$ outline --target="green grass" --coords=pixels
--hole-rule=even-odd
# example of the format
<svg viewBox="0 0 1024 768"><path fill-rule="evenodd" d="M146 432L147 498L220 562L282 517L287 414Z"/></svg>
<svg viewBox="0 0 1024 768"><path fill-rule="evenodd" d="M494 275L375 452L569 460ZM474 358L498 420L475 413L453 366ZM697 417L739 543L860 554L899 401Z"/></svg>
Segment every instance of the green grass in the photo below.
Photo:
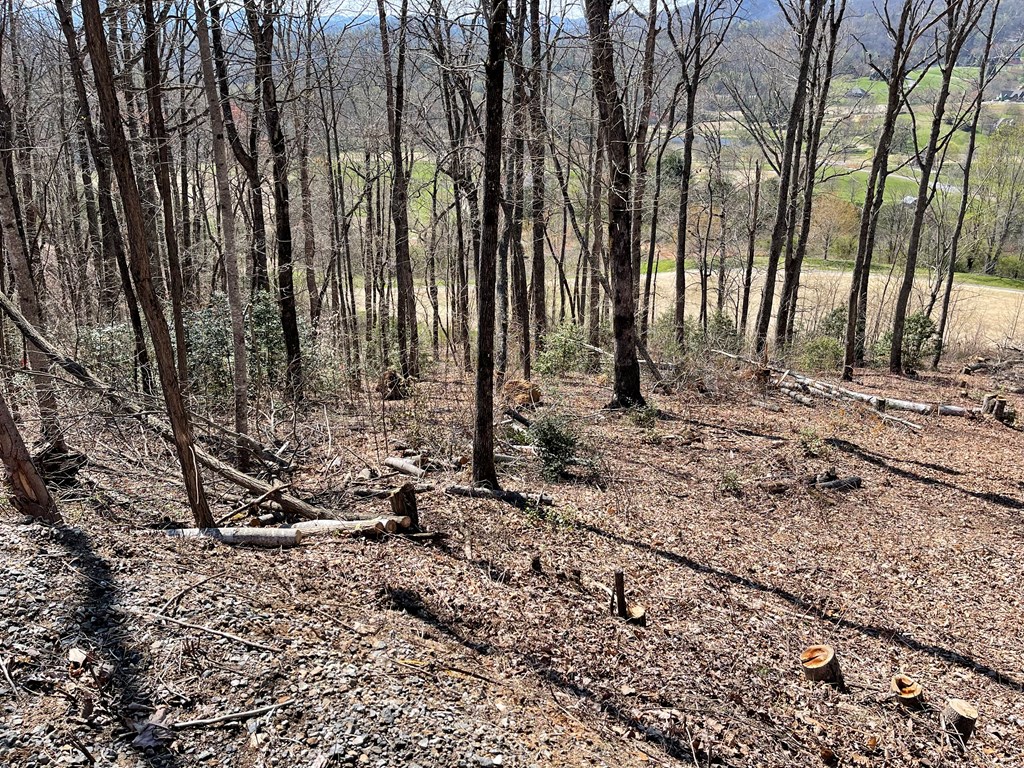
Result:
<svg viewBox="0 0 1024 768"><path fill-rule="evenodd" d="M860 170L844 175L833 177L817 187L819 192L826 192L853 203L859 206L863 206L868 179L870 174L869 170ZM917 185L914 181L896 176L890 176L886 183L885 197L887 202L897 202L909 195L917 195Z"/></svg>
<svg viewBox="0 0 1024 768"><path fill-rule="evenodd" d="M1024 291L1024 280L977 273L956 272L954 276L955 283L977 285L988 287ZM837 259L826 259L806 257L803 263L803 268L812 270L843 271L852 271L855 263L851 260ZM870 270L873 274L889 272L892 268L892 264L873 262ZM919 276L928 276L931 271L923 266L916 271ZM766 262L766 257L759 257L754 261L763 266ZM902 273L901 268L897 264L897 272Z"/></svg>

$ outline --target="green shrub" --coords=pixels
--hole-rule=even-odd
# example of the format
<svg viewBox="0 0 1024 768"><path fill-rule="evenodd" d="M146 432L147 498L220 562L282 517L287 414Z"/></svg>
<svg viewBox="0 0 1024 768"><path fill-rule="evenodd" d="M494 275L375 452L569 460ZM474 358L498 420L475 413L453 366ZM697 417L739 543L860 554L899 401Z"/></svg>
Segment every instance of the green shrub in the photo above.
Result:
<svg viewBox="0 0 1024 768"><path fill-rule="evenodd" d="M742 495L742 485L737 472L733 470L727 470L723 473L719 488L722 493L737 496Z"/></svg>
<svg viewBox="0 0 1024 768"><path fill-rule="evenodd" d="M135 340L130 324L125 322L90 328L82 328L79 342L78 357L84 365L116 388L129 391L141 389L141 382L136 381L135 370Z"/></svg>
<svg viewBox="0 0 1024 768"><path fill-rule="evenodd" d="M702 341L706 346L734 353L739 352L741 345L741 340L734 321L730 315L716 311L709 319L706 334L702 334Z"/></svg>
<svg viewBox="0 0 1024 768"><path fill-rule="evenodd" d="M589 364L590 354L585 345L585 335L582 327L572 322L557 326L545 335L541 351L537 354L534 365L535 370L545 375L559 375L567 373L586 371Z"/></svg>
<svg viewBox="0 0 1024 768"><path fill-rule="evenodd" d="M542 415L534 420L529 430L532 442L537 448L539 457L543 466L543 474L547 479L556 480L564 474L566 468L575 458L579 444L578 435L566 418L554 415Z"/></svg>
<svg viewBox="0 0 1024 768"><path fill-rule="evenodd" d="M808 340L803 344L799 358L799 363L802 369L812 371L826 371L835 370L843 364L845 349L843 344L835 338L827 336L822 336Z"/></svg>
<svg viewBox="0 0 1024 768"><path fill-rule="evenodd" d="M659 412L657 407L650 404L629 409L629 417L635 426L646 429L653 429L657 424L658 416Z"/></svg>
<svg viewBox="0 0 1024 768"><path fill-rule="evenodd" d="M820 335L826 337L842 341L846 336L848 312L846 306L839 306L831 310L824 318L821 323Z"/></svg>
<svg viewBox="0 0 1024 768"><path fill-rule="evenodd" d="M904 368L917 368L925 356L934 350L936 327L935 323L928 315L919 311L908 316L905 321L902 354ZM874 346L874 355L877 360L883 360L888 358L891 352L894 333L890 330L885 332Z"/></svg>
<svg viewBox="0 0 1024 768"><path fill-rule="evenodd" d="M821 455L825 448L825 443L817 432L812 428L804 428L799 431L799 441L804 455L808 457L817 457Z"/></svg>

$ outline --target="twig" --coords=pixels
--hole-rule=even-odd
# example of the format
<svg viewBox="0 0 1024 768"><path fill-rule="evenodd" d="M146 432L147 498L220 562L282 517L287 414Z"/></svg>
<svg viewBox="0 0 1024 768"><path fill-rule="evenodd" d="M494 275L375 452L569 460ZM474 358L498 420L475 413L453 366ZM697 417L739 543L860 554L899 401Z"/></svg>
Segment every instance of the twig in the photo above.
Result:
<svg viewBox="0 0 1024 768"><path fill-rule="evenodd" d="M166 601L156 613L161 615L174 603L188 592L209 581L222 575L223 571L210 575L196 583L188 586L178 592Z"/></svg>
<svg viewBox="0 0 1024 768"><path fill-rule="evenodd" d="M96 760L95 758L70 729L65 729L64 734L75 748L79 750L92 766L96 764Z"/></svg>
<svg viewBox="0 0 1024 768"><path fill-rule="evenodd" d="M246 502L216 521L217 526L243 512L248 508L257 506L269 498L282 492L291 487L291 482L271 488L255 499Z"/></svg>
<svg viewBox="0 0 1024 768"><path fill-rule="evenodd" d="M168 621L187 628L205 632L232 640L248 647L256 649L274 652L280 652L279 648L265 645L225 632L201 625L194 624L178 619L154 613L130 609L130 612L156 620Z"/></svg>
<svg viewBox="0 0 1024 768"><path fill-rule="evenodd" d="M294 703L294 699L290 699L283 702L265 706L250 710L224 714L210 718L174 723L171 727L177 730L194 727L224 723L248 719L289 705Z"/></svg>
<svg viewBox="0 0 1024 768"><path fill-rule="evenodd" d="M20 698L20 694L15 684L8 668L9 660L4 658L0 658L0 668L2 668L4 676L11 689L13 697L18 701Z"/></svg>

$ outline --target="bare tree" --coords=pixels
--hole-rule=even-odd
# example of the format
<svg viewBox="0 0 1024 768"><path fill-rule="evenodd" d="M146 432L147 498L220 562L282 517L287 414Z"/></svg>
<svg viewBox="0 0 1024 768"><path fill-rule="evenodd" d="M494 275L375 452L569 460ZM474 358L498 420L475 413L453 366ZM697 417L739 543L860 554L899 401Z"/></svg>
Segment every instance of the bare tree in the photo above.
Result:
<svg viewBox="0 0 1024 768"><path fill-rule="evenodd" d="M796 0L790 4L781 6L788 22L796 34L799 42L799 69L786 125L779 182L779 192L765 275L765 282L755 328L755 347L758 355L765 352L769 327L771 322L778 265L790 233L790 229L793 218L790 208L793 200L793 188L794 167L798 162L799 154L796 150L808 87L809 78L815 47L815 39L825 0Z"/></svg>
<svg viewBox="0 0 1024 768"><path fill-rule="evenodd" d="M232 367L234 406L234 428L239 435L248 433L248 377L243 306L239 276L236 239L236 226L226 147L225 127L209 37L207 13L204 0L194 0L197 36L199 45L203 83L209 111L218 209L222 238L224 271L231 325L232 345ZM244 469L247 463L248 453L241 440L236 446L236 455L239 466Z"/></svg>
<svg viewBox="0 0 1024 768"><path fill-rule="evenodd" d="M684 327L686 282L685 268L690 192L693 162L693 151L696 134L698 96L701 87L714 71L716 58L741 7L738 0L695 0L691 5L665 5L669 20L667 31L680 64L680 75L684 96L683 119L683 145L680 174L680 194L676 233L676 262L674 320L676 342L682 347L685 343L685 331Z"/></svg>
<svg viewBox="0 0 1024 768"><path fill-rule="evenodd" d="M153 285L151 270L151 258L141 197L123 127L120 106L114 84L113 71L101 11L97 0L82 0L82 10L88 51L92 65L97 94L107 138L110 145L112 162L121 194L127 227L131 271L153 343L162 388L187 495L196 524L200 527L212 527L213 519L204 490L193 443L191 426L178 381L170 335L161 303Z"/></svg>
<svg viewBox="0 0 1024 768"><path fill-rule="evenodd" d="M915 277L926 212L932 190L932 174L943 146L958 126L944 129L943 122L946 115L953 75L964 46L975 31L989 0L947 0L943 14L942 33L937 41L941 80L932 111L932 121L927 141L923 151L918 153L919 181L914 220L908 245L904 275L897 297L893 322L892 344L889 362L890 372L903 373L903 342L906 318Z"/></svg>
<svg viewBox="0 0 1024 768"><path fill-rule="evenodd" d="M390 37L384 0L377 0L385 81L386 100L392 165L391 214L394 227L395 268L398 285L397 300L397 327L400 362L404 376L418 376L418 338L415 295L409 240L408 191L410 168L406 170L403 152L403 130L405 121L408 0L401 0L395 69L393 73Z"/></svg>
<svg viewBox="0 0 1024 768"><path fill-rule="evenodd" d="M498 247L498 224L501 193L501 165L504 97L503 93L507 32L508 0L492 0L488 22L488 51L485 66L485 129L483 181L484 191L480 256L478 271L478 328L475 414L473 448L473 482L495 489L499 487L494 460L494 380L494 345L496 256Z"/></svg>
<svg viewBox="0 0 1024 768"><path fill-rule="evenodd" d="M637 357L635 309L630 241L630 144L625 125L622 101L615 73L615 53L610 31L610 0L586 0L586 11L591 46L594 87L609 165L610 181L608 192L608 236L611 271L613 330L615 339L613 407L642 406L645 402L640 389L640 371Z"/></svg>
<svg viewBox="0 0 1024 768"><path fill-rule="evenodd" d="M254 48L257 89L261 95L265 123L272 153L273 185L277 255L277 295L287 359L287 392L291 398L299 402L303 396L303 368L293 276L289 189L289 164L272 64L275 30L277 19L272 0L264 0L263 11L257 9L255 0L245 0L244 7Z"/></svg>

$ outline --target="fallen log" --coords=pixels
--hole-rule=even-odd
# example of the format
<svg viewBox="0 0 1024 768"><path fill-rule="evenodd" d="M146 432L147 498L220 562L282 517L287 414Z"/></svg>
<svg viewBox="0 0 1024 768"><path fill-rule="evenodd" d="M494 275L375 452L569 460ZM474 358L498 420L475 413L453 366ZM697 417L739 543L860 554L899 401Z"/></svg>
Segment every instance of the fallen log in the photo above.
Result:
<svg viewBox="0 0 1024 768"><path fill-rule="evenodd" d="M165 529L154 532L173 538L212 538L222 543L234 545L245 545L266 548L290 547L298 545L304 536L303 531L296 529L266 528L184 528L182 529Z"/></svg>
<svg viewBox="0 0 1024 768"><path fill-rule="evenodd" d="M781 375L779 385L788 378L805 387L813 387L820 392L828 392L839 397L858 401L877 407L880 397L859 392L835 385L794 372L790 369L767 366L763 363L738 355L721 350L711 349L713 353L754 366L767 367L770 371ZM909 411L927 415L931 414L952 416L971 417L980 415L981 409L953 405L924 403L885 397L883 408Z"/></svg>
<svg viewBox="0 0 1024 768"><path fill-rule="evenodd" d="M392 487L372 486L366 487L359 487L352 489L353 495L362 498L389 498L395 489ZM417 493L425 493L434 490L435 486L431 483L416 483L413 487Z"/></svg>
<svg viewBox="0 0 1024 768"><path fill-rule="evenodd" d="M390 457L384 460L385 466L407 475L418 478L422 478L426 474L426 470L418 466L414 463L405 459L394 457Z"/></svg>
<svg viewBox="0 0 1024 768"><path fill-rule="evenodd" d="M449 495L477 498L491 499L505 502L522 509L526 508L531 505L539 505L550 506L555 503L550 496L540 493L533 495L498 489L493 489L454 485L446 488L445 493Z"/></svg>
<svg viewBox="0 0 1024 768"><path fill-rule="evenodd" d="M125 395L119 393L108 384L95 376L77 361L63 354L30 323L23 316L8 296L0 292L0 308L9 316L21 333L45 355L50 362L57 365L79 381L88 389L97 393L126 414L136 419L147 429L173 444L174 436L169 425L154 417ZM239 470L196 446L194 450L195 458L200 464L233 483L258 494L272 494L276 487L259 480ZM287 493L281 493L274 497L284 512L306 519L333 518L338 515L328 510L317 507Z"/></svg>
<svg viewBox="0 0 1024 768"><path fill-rule="evenodd" d="M531 421L512 408L508 408L504 410L504 414L508 416L515 421L527 428L531 428Z"/></svg>
<svg viewBox="0 0 1024 768"><path fill-rule="evenodd" d="M297 530L304 536L312 534L328 532L355 535L375 535L385 533L394 533L400 529L410 527L411 523L410 517L386 516L365 520L315 520L298 522L283 530Z"/></svg>
<svg viewBox="0 0 1024 768"><path fill-rule="evenodd" d="M821 490L826 490L843 491L857 489L861 488L862 482L861 477L853 476L815 483L815 487Z"/></svg>

